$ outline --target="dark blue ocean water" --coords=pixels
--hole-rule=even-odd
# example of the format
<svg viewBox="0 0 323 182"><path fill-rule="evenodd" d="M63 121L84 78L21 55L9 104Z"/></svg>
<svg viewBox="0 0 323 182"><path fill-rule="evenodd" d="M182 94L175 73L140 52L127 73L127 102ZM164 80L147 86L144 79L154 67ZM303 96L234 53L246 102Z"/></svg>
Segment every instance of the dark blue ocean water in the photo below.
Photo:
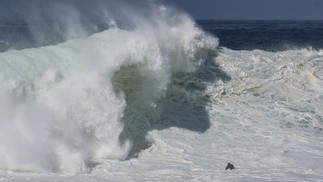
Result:
<svg viewBox="0 0 323 182"><path fill-rule="evenodd" d="M319 49L323 49L323 21L230 21L208 20L198 20L197 22L202 28L218 37L220 41L220 46L235 50L250 50L259 49L269 51L278 51L282 50L306 48Z"/></svg>
<svg viewBox="0 0 323 182"><path fill-rule="evenodd" d="M197 20L197 24L205 30L219 38L220 42L220 46L235 50L250 50L259 49L269 51L279 51L284 50L306 48L319 49L323 49L323 21L231 21L209 20ZM33 47L38 47L52 44L56 44L65 40L55 32L36 32L30 31L31 27L17 22L0 22L0 53L9 49L21 49ZM38 36L44 37L40 42ZM43 30L51 30L48 27Z"/></svg>

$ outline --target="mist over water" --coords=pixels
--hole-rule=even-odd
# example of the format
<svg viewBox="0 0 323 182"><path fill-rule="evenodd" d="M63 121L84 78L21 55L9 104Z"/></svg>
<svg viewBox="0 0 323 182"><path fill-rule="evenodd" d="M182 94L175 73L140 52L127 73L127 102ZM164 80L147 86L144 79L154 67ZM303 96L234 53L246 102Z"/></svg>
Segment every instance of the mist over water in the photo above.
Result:
<svg viewBox="0 0 323 182"><path fill-rule="evenodd" d="M137 22L140 17L145 17L144 13L148 14L152 13L152 9L153 4L146 1L138 1L134 2L130 0L117 1L105 0L96 0L92 1L84 0L69 0L41 1L33 0L26 2L17 0L9 1L5 0L2 4L7 7L3 7L4 11L0 13L1 17L0 22L2 26L1 32L3 40L8 40L1 44L7 44L7 48L13 48L18 49L43 46L60 43L75 38L85 37L104 30L110 28L116 27L129 30L135 28Z"/></svg>

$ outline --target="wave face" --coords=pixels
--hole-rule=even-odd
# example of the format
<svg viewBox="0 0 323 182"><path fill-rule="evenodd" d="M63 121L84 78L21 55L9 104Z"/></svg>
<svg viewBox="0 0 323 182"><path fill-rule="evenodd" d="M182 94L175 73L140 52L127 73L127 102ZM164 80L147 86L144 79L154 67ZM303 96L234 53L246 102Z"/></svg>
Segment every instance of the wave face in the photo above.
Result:
<svg viewBox="0 0 323 182"><path fill-rule="evenodd" d="M44 171L75 174L87 172L104 158L125 160L131 153L138 152L143 144L137 140L131 139L141 132L141 126L146 126L135 122L146 123L139 118L149 118L154 121L160 118L157 105L165 96L174 75L193 72L204 60L203 52L216 52L217 39L210 37L196 27L193 21L186 15L164 6L145 2L144 11L128 5L124 2L120 3L97 1L94 7L100 7L97 14L89 17L100 17L100 21L110 25L101 32L97 29L89 29L94 23L87 19L82 19L88 12L83 13L80 9L74 8L71 4L58 1L50 5L54 7L65 7L63 15L54 8L49 11L36 8L37 12L51 12L42 16L30 16L26 18L27 25L35 28L35 24L29 22L37 22L36 17L53 20L52 24L61 28L50 31L46 35L47 29L30 30L40 43L29 49L17 50L11 50L0 54L0 78L1 82L0 91L0 168L5 170L24 171ZM49 35L60 35L57 39L41 44ZM145 116L143 111L155 111L151 116ZM123 13L119 16L115 13L118 9ZM125 125L136 130L123 128ZM136 117L140 119L130 119ZM41 45L50 45L45 47Z"/></svg>

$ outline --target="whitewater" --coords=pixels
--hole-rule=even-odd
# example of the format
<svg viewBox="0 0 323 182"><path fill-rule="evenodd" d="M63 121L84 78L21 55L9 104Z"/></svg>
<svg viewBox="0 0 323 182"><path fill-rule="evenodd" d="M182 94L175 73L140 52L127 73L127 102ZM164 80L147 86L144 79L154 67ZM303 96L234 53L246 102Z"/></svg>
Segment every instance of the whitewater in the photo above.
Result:
<svg viewBox="0 0 323 182"><path fill-rule="evenodd" d="M91 5L95 12L83 9L73 2L57 1L50 4L52 8L44 8L44 4L30 7L23 4L17 8L31 8L33 13L23 16L24 23L31 35L30 40L23 39L18 45L16 41L0 40L6 45L0 55L0 181L323 181L323 48L291 48L275 51L257 49L247 50L235 50L219 45L220 39L203 29L188 15L162 3L150 1L135 5L131 2L96 1ZM235 170L224 170L228 162L235 165ZM46 22L50 22L49 28L45 26ZM88 1L80 1L88 5Z"/></svg>

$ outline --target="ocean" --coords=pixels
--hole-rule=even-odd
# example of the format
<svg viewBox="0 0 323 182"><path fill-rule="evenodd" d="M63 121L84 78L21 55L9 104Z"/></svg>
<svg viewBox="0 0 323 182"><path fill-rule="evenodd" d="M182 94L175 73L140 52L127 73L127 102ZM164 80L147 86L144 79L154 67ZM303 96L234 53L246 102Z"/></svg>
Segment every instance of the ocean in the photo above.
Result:
<svg viewBox="0 0 323 182"><path fill-rule="evenodd" d="M0 19L0 181L213 181L323 181L323 21L240 21L218 20L194 20L188 14L168 6L152 2L137 5L99 0L87 7L95 11L84 10L80 5L59 1L32 7L31 11L17 20L9 19ZM235 170L224 170L229 162L235 166Z"/></svg>

